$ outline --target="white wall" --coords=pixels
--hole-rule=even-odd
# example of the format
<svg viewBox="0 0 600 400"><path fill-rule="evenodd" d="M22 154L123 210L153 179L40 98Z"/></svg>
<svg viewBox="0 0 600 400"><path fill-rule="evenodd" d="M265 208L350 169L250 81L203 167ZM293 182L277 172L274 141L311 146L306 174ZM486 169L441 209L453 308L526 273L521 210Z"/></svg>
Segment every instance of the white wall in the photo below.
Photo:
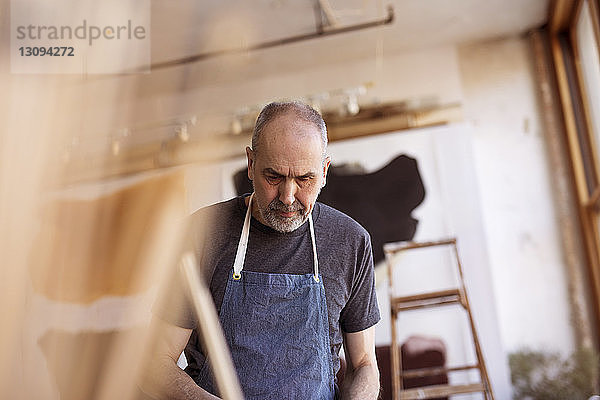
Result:
<svg viewBox="0 0 600 400"><path fill-rule="evenodd" d="M514 351L526 346L537 349L567 352L573 349L573 332L570 325L565 268L550 184L550 171L547 159L542 125L536 100L530 48L526 39L513 38L505 40L463 47L459 52L465 116L474 126L473 143L476 171L481 192L483 218L490 257L494 289L497 296L498 312L502 338L507 351Z"/></svg>

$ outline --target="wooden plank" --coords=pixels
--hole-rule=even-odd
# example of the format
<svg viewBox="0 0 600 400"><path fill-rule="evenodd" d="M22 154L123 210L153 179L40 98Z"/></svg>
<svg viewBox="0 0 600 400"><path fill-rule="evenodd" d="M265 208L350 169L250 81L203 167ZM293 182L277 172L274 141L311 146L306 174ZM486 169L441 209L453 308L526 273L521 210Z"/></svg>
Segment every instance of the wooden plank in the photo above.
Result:
<svg viewBox="0 0 600 400"><path fill-rule="evenodd" d="M392 390L393 398L397 399L400 391L402 390L402 381L398 375L402 369L399 351L398 347L396 327L397 317L395 312L391 312L391 358ZM389 282L389 293L394 293L393 272L393 265L391 257L386 252L386 258Z"/></svg>
<svg viewBox="0 0 600 400"><path fill-rule="evenodd" d="M481 383L472 383L474 384L454 385L434 385L432 386L405 390L400 393L400 400L417 400L449 396L449 395L470 393L485 392L485 386Z"/></svg>
<svg viewBox="0 0 600 400"><path fill-rule="evenodd" d="M598 54L600 58L600 4L596 1L591 1L587 4L589 4L593 27L596 40Z"/></svg>
<svg viewBox="0 0 600 400"><path fill-rule="evenodd" d="M449 289L445 290L414 295L395 297L391 299L391 303L395 305L397 304L411 302L419 301L436 300L445 297L460 296L460 291L457 289Z"/></svg>
<svg viewBox="0 0 600 400"><path fill-rule="evenodd" d="M384 244L384 252L391 253L412 249L419 248L429 247L443 245L450 245L456 243L456 239L453 238L446 239L437 241L419 242L401 241L403 242L393 242Z"/></svg>
<svg viewBox="0 0 600 400"><path fill-rule="evenodd" d="M550 6L549 25L550 30L553 34L564 30L567 28L572 16L575 5L575 0L554 0Z"/></svg>
<svg viewBox="0 0 600 400"><path fill-rule="evenodd" d="M593 208L596 212L600 210L600 185L599 185L594 188L594 189L587 204L585 204L586 207Z"/></svg>
<svg viewBox="0 0 600 400"><path fill-rule="evenodd" d="M474 369L478 369L481 367L477 364L470 365L450 367L435 367L405 370L401 373L403 378L410 378L423 377L443 374Z"/></svg>
<svg viewBox="0 0 600 400"><path fill-rule="evenodd" d="M456 304L459 304L464 307L462 302L458 299L447 299L449 300L437 301L439 302L422 303L406 305L401 305L394 308L391 312L397 313L401 311L408 311L429 308L434 307L438 307Z"/></svg>
<svg viewBox="0 0 600 400"><path fill-rule="evenodd" d="M450 104L452 105L440 106L431 109L407 110L390 115L377 115L373 118L350 118L340 123L336 121L329 121L326 115L324 117L328 127L328 135L331 142L353 138L417 128L442 125L462 121L463 119L461 106L457 104Z"/></svg>
<svg viewBox="0 0 600 400"><path fill-rule="evenodd" d="M443 290L411 295L395 297L394 300L398 303L403 303L414 302L419 301L438 300L442 298L453 297L460 297L462 294L459 288L452 288Z"/></svg>
<svg viewBox="0 0 600 400"><path fill-rule="evenodd" d="M486 391L486 398L489 400L494 400L494 395L492 390L483 355L478 336L477 329L476 329L464 283L464 275L457 246L454 243L453 248L455 256L460 279L461 285L463 305L467 313L469 322L471 328L472 338L474 342L477 357L480 368L481 380L487 385L488 391Z"/></svg>
<svg viewBox="0 0 600 400"><path fill-rule="evenodd" d="M573 171L575 179L578 197L581 204L587 203L589 199L585 174L583 167L584 164L581 152L579 150L579 142L568 80L562 52L558 37L552 35L551 40L551 47L557 82L563 114L568 144L569 154L572 161Z"/></svg>

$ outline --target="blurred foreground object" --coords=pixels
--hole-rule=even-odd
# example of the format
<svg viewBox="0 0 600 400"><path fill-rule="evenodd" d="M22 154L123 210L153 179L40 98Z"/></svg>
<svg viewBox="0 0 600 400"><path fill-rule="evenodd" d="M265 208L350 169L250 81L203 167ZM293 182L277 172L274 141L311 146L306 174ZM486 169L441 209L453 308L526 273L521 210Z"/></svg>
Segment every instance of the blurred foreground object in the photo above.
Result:
<svg viewBox="0 0 600 400"><path fill-rule="evenodd" d="M199 324L199 328L205 349L207 349L207 354L219 392L221 398L228 400L242 400L243 396L223 332L215 309L213 300L209 290L201 279L196 267L197 262L192 252L187 252L182 259L182 271L188 284L190 295Z"/></svg>
<svg viewBox="0 0 600 400"><path fill-rule="evenodd" d="M53 300L81 303L89 303L103 296L126 296L142 292L158 282L168 263L173 264L173 251L180 246L182 223L185 217L185 194L182 175L166 175L152 178L130 185L111 193L104 193L92 198L85 194L72 196L66 195L51 201L44 211L42 229L35 259L31 266L32 280L35 291Z"/></svg>
<svg viewBox="0 0 600 400"><path fill-rule="evenodd" d="M41 223L29 269L32 287L23 343L24 381L38 379L50 384L40 386L34 394L36 398L70 400L91 399L138 399L141 395L137 387L138 376L142 373L148 348L152 346L153 334L148 328L151 308L158 289L174 270L181 252L187 225L187 211L182 173L172 173L124 179L119 181L89 184L51 194L40 211Z"/></svg>

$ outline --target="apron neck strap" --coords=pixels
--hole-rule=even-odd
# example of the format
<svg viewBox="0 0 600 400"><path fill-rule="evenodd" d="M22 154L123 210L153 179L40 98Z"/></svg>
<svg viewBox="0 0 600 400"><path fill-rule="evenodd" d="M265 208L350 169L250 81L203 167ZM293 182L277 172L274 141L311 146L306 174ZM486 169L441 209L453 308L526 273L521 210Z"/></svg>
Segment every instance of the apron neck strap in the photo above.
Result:
<svg viewBox="0 0 600 400"><path fill-rule="evenodd" d="M316 246L316 242L314 230L314 225L312 215L312 209L309 215L309 225L312 245L313 255L314 277L315 281L319 283L319 269L317 253Z"/></svg>
<svg viewBox="0 0 600 400"><path fill-rule="evenodd" d="M250 228L252 204L254 193L252 193L249 199L248 206L246 213L239 243L238 244L236 255L233 267L234 269L234 279L240 279L246 255ZM308 217L309 225L313 254L314 278L318 283L319 280L319 271L314 230L314 226L312 216L312 209Z"/></svg>

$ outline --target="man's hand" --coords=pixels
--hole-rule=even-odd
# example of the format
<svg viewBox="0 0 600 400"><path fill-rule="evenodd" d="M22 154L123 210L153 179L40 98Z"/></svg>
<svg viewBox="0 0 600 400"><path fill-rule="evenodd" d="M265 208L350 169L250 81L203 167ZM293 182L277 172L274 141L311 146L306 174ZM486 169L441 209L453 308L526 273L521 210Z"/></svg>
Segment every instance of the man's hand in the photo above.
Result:
<svg viewBox="0 0 600 400"><path fill-rule="evenodd" d="M346 372L341 390L341 398L345 400L351 400L355 399L366 400L376 400L379 394L379 372L376 359L375 352L374 334L375 330L374 326L359 332L344 334L344 348L347 364Z"/></svg>

